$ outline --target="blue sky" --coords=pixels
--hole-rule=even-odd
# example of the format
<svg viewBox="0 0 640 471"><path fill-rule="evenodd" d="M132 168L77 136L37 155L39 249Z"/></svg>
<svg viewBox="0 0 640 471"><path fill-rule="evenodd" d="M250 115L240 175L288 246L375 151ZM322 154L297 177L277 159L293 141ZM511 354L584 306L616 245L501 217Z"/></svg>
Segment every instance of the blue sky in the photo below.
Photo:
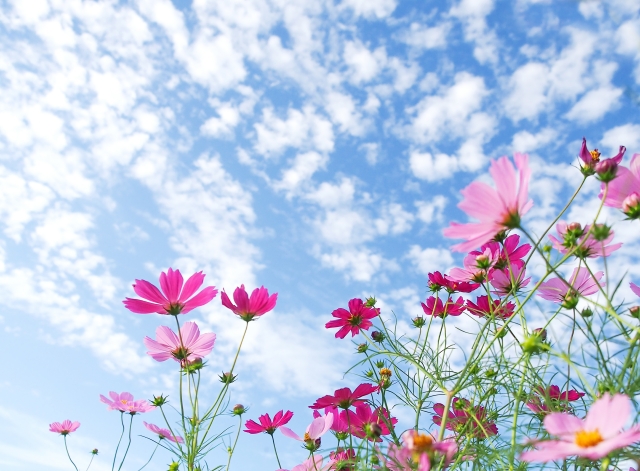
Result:
<svg viewBox="0 0 640 471"><path fill-rule="evenodd" d="M394 312L405 324L421 311L428 271L446 270L460 261L440 232L452 220L466 220L456 206L460 189L476 178L486 179L489 160L518 151L529 153L534 174L530 193L536 204L525 224L539 231L579 181L576 158L582 136L608 156L623 143L631 154L640 150L640 7L636 0L595 1L493 0L420 1L370 0L316 1L293 0L173 1L8 0L0 4L0 288L4 300L0 315L4 373L0 383L0 461L7 470L68 469L60 438L47 431L49 423L69 418L83 423L69 442L81 462L95 446L102 450L94 469L105 470L116 440L119 419L97 400L100 393L128 391L141 398L175 390L174 371L147 358L141 339L168 318L132 315L121 304L136 277L156 281L160 270L177 267L186 275L204 269L207 282L230 293L239 283L280 293L276 310L252 325L231 400L252 407L247 418L287 408L295 412L292 429L299 430L311 419L306 405L338 387L357 384L357 377L341 378L353 358L352 345L323 330L332 310L356 296L376 295L384 312ZM243 325L221 306L218 299L189 316L219 335L208 372L217 388L216 374L228 367ZM257 460L272 460L267 437L242 436L235 470L251 471ZM632 260L629 275L639 281L638 245L630 228L620 228L620 260ZM592 183L569 217L579 221L597 205L597 184ZM300 462L304 454L280 436L286 467ZM143 462L148 446L140 441L131 462ZM613 211L604 212L610 223L622 219ZM170 460L159 455L158 467Z"/></svg>

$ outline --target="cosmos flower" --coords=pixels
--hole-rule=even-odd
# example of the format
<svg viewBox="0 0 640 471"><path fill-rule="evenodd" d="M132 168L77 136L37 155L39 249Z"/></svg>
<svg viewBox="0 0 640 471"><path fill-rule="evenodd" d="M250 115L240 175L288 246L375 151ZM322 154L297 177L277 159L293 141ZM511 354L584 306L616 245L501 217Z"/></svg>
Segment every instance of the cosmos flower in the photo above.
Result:
<svg viewBox="0 0 640 471"><path fill-rule="evenodd" d="M146 352L157 361L162 362L172 358L180 363L184 366L193 361L202 358L210 353L214 345L216 338L216 334L212 333L200 334L199 328L195 322L186 322L180 329L180 336L176 335L169 327L163 326L159 326L156 330L157 341L145 336L144 343L150 351Z"/></svg>
<svg viewBox="0 0 640 471"><path fill-rule="evenodd" d="M552 385L547 388L540 386L534 388L534 393L525 404L533 413L545 415L554 411L569 412L571 409L567 402L577 401L586 394L573 389L561 392L560 388L556 385Z"/></svg>
<svg viewBox="0 0 640 471"><path fill-rule="evenodd" d="M484 295L477 298L475 303L469 300L466 303L468 312L479 317L489 317L494 316L499 319L507 319L513 315L516 306L513 302L504 303L499 299L493 299L491 305L488 296Z"/></svg>
<svg viewBox="0 0 640 471"><path fill-rule="evenodd" d="M235 289L233 295L235 306L230 300L224 289L221 295L221 300L223 305L234 312L242 319L248 322L270 311L275 307L277 300L277 293L269 295L268 290L262 286L253 290L250 296L246 292L244 284Z"/></svg>
<svg viewBox="0 0 640 471"><path fill-rule="evenodd" d="M268 413L260 416L259 419L259 424L252 420L248 420L245 424L246 429L244 431L251 434L266 433L271 435L280 427L288 423L293 416L293 412L289 411L285 412L282 410L275 414L273 420L271 418Z"/></svg>
<svg viewBox="0 0 640 471"><path fill-rule="evenodd" d="M575 268L570 278L565 281L559 278L553 278L540 284L537 295L544 299L552 301L562 305L565 309L573 309L577 304L579 296L584 296L596 293L599 288L598 284L604 273L601 271L595 273L595 280L591 275L586 267ZM604 282L599 285L603 286Z"/></svg>
<svg viewBox="0 0 640 471"><path fill-rule="evenodd" d="M465 309L465 304L464 300L461 296L454 302L450 297L444 304L441 298L437 298L431 295L426 301L426 303L421 303L423 310L426 315L431 315L444 318L446 315L459 316Z"/></svg>
<svg viewBox="0 0 640 471"><path fill-rule="evenodd" d="M281 426L280 430L282 434L290 438L300 441L305 442L309 450L315 451L320 445L319 439L328 431L330 430L335 416L331 413L327 413L326 415L314 418L302 437L298 436L297 434L287 427Z"/></svg>
<svg viewBox="0 0 640 471"><path fill-rule="evenodd" d="M606 196L603 203L607 206L621 209L629 218L635 219L640 217L640 152L633 155L628 168L621 166L618 167L615 178L607 184L603 183L601 189L599 196L601 200L605 195L606 188Z"/></svg>
<svg viewBox="0 0 640 471"><path fill-rule="evenodd" d="M390 416L388 411L382 407L377 408L372 410L369 404L364 403L356 406L356 411L346 410L345 413L346 420L350 427L351 433L355 436L362 439L367 439L382 442L381 436L388 435L391 433L390 426L394 427L398 420Z"/></svg>
<svg viewBox="0 0 640 471"><path fill-rule="evenodd" d="M183 438L178 436L174 436L169 430L159 427L153 424L150 424L144 421L143 422L144 426L149 430L154 433L158 435L161 440L166 439L172 442L177 443L182 443L184 442Z"/></svg>
<svg viewBox="0 0 640 471"><path fill-rule="evenodd" d="M536 449L524 452L521 456L521 460L531 462L544 462L562 459L572 456L577 456L587 458L591 460L598 460L606 456L613 451L640 441L640 425L635 425L625 431L620 430L633 415L631 401L627 396L620 394L611 395L605 393L601 398L594 402L584 420L567 413L551 413L544 418L544 427L551 436L558 436L557 440L540 441L536 443Z"/></svg>
<svg viewBox="0 0 640 471"><path fill-rule="evenodd" d="M485 408L481 406L472 406L468 400L459 398L454 398L452 408L449 412L445 427L457 433L479 438L486 438L497 434L498 430L496 424L492 421L488 419ZM437 415L433 416L433 420L437 425L441 425L445 409L443 404L438 403L434 405L433 409Z"/></svg>
<svg viewBox="0 0 640 471"><path fill-rule="evenodd" d="M155 286L146 280L135 280L133 287L135 293L148 301L126 298L123 302L126 308L135 313L142 314L154 313L175 315L184 314L211 301L216 295L218 291L212 286L207 287L194 296L196 292L203 283L205 276L202 272L195 273L183 285L183 278L179 270L169 268L167 272L162 272L159 279L162 292Z"/></svg>
<svg viewBox="0 0 640 471"><path fill-rule="evenodd" d="M50 424L49 430L52 432L62 434L60 435L65 436L74 431L78 429L80 425L80 422L72 422L69 420L65 420L61 423L57 422Z"/></svg>
<svg viewBox="0 0 640 471"><path fill-rule="evenodd" d="M364 403L361 398L374 392L378 391L378 387L368 383L361 383L353 392L348 388L342 388L335 391L333 396L327 395L320 398L311 406L308 406L312 409L322 409L326 407L337 407L343 409L347 409L353 405L356 405Z"/></svg>
<svg viewBox="0 0 640 471"><path fill-rule="evenodd" d="M145 400L134 400L133 395L127 391L119 394L110 390L109 395L111 399L109 399L102 395L100 397L101 402L107 404L109 410L117 410L124 413L128 413L132 415L139 413L146 413L156 408L150 404Z"/></svg>
<svg viewBox="0 0 640 471"><path fill-rule="evenodd" d="M341 327L336 333L334 337L344 339L350 332L353 337L362 330L367 330L374 324L369 320L379 316L379 309L372 307L368 307L361 299L355 298L348 302L349 311L343 308L338 308L332 312L332 316L337 318L326 323L325 328Z"/></svg>
<svg viewBox="0 0 640 471"><path fill-rule="evenodd" d="M495 184L495 189L482 182L474 182L461 191L465 199L457 206L472 217L480 221L466 224L453 223L444 230L444 236L452 238L466 239L466 242L453 246L452 250L464 252L480 246L494 239L496 235L502 231L518 227L522 216L528 212L533 205L532 201L528 199L528 186L531 172L528 166L528 155L516 153L514 158L518 173L511 162L506 156L491 162L490 172Z"/></svg>
<svg viewBox="0 0 640 471"><path fill-rule="evenodd" d="M609 245L614 237L614 231L609 230L607 236L600 240L596 237L595 232L603 229L603 225L598 225L591 231L591 225L586 225L583 229L579 223L568 223L561 221L555 226L558 236L550 235L549 237L552 242L554 248L564 255L572 250L573 255L579 258L592 258L608 256L614 251L621 247L622 243Z"/></svg>

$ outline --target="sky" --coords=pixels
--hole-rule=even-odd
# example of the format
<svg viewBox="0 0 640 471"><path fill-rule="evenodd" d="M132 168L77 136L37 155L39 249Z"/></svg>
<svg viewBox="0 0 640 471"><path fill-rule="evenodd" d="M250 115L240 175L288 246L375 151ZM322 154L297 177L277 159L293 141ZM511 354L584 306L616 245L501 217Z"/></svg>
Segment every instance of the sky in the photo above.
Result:
<svg viewBox="0 0 640 471"><path fill-rule="evenodd" d="M278 293L277 309L251 324L230 401L250 407L246 420L283 409L295 411L291 428L301 431L311 418L308 404L339 387L358 385L358 377L342 375L354 361L353 344L324 329L332 311L355 297L375 295L385 315L394 313L405 327L421 310L428 271L447 270L462 261L441 233L451 220L467 221L457 206L460 190L476 178L487 182L489 161L516 152L528 152L533 173L530 195L535 204L523 224L540 234L581 180L576 161L582 137L608 157L625 144L629 157L640 150L640 4L635 0L458 0L436 1L357 0L111 1L51 0L5 0L0 3L0 247L0 331L4 373L0 381L0 465L11 470L70 469L60 437L47 431L49 423L71 418L83 424L68 440L80 466L85 468L92 448L101 450L91 469L108 470L119 431L119 417L98 400L100 393L131 391L137 399L175 391L176 370L147 356L142 339L172 319L132 314L121 305L136 278L156 282L161 271L171 267L187 275L203 270L206 284L231 292L241 284ZM188 316L218 338L207 368L207 396L219 388L216 374L228 370L244 324L220 304L219 297ZM233 467L237 471L276 468L268 437L242 435ZM630 277L640 282L639 246L631 226L619 226L616 240L626 243L613 259L624 263ZM597 205L598 183L590 182L568 217L585 223ZM285 468L305 458L298 446L277 435ZM147 458L151 445L139 437L131 450L131 469L138 469ZM162 469L171 456L158 453L152 469ZM621 215L607 208L603 218L615 225ZM142 419L161 424L155 411ZM133 432L144 433L139 419Z"/></svg>

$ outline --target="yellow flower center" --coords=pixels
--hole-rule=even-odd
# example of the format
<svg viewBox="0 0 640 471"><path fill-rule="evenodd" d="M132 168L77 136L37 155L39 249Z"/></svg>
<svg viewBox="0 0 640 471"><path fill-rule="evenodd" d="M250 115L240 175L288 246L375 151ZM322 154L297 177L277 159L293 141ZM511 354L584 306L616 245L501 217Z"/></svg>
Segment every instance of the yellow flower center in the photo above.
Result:
<svg viewBox="0 0 640 471"><path fill-rule="evenodd" d="M390 369L386 368L381 368L379 372L380 376L385 376L389 377L392 376L392 373Z"/></svg>
<svg viewBox="0 0 640 471"><path fill-rule="evenodd" d="M428 451L430 449L433 442L433 438L429 435L425 434L418 434L413 437L413 443L415 452L419 453Z"/></svg>
<svg viewBox="0 0 640 471"><path fill-rule="evenodd" d="M121 399L120 402L125 405L128 404L128 401L124 399Z"/></svg>
<svg viewBox="0 0 640 471"><path fill-rule="evenodd" d="M311 439L311 438L308 432L305 432L303 439L306 443L306 441L310 441Z"/></svg>
<svg viewBox="0 0 640 471"><path fill-rule="evenodd" d="M589 152L592 158L592 161L595 162L599 162L601 153L596 149L593 150Z"/></svg>
<svg viewBox="0 0 640 471"><path fill-rule="evenodd" d="M576 433L575 440L576 444L581 447L590 447L594 446L603 441L602 437L597 429L592 431L580 431Z"/></svg>

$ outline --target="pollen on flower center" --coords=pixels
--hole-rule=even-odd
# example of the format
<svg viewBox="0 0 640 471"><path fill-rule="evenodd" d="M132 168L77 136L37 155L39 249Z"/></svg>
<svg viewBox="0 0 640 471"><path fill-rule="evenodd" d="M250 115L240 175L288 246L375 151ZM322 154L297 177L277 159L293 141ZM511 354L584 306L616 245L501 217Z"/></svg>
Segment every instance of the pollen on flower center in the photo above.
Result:
<svg viewBox="0 0 640 471"><path fill-rule="evenodd" d="M591 151L589 151L589 152L592 158L592 161L595 162L599 162L601 153L597 150L599 149L595 149Z"/></svg>
<svg viewBox="0 0 640 471"><path fill-rule="evenodd" d="M604 440L597 429L592 431L580 431L576 433L575 440L576 444L581 447L590 447L596 445Z"/></svg>
<svg viewBox="0 0 640 471"><path fill-rule="evenodd" d="M426 452L430 449L433 442L433 438L430 435L417 433L413 438L413 447L415 452L420 453Z"/></svg>
<svg viewBox="0 0 640 471"><path fill-rule="evenodd" d="M303 439L303 441L310 441L311 439L311 438L308 432L305 432Z"/></svg>

